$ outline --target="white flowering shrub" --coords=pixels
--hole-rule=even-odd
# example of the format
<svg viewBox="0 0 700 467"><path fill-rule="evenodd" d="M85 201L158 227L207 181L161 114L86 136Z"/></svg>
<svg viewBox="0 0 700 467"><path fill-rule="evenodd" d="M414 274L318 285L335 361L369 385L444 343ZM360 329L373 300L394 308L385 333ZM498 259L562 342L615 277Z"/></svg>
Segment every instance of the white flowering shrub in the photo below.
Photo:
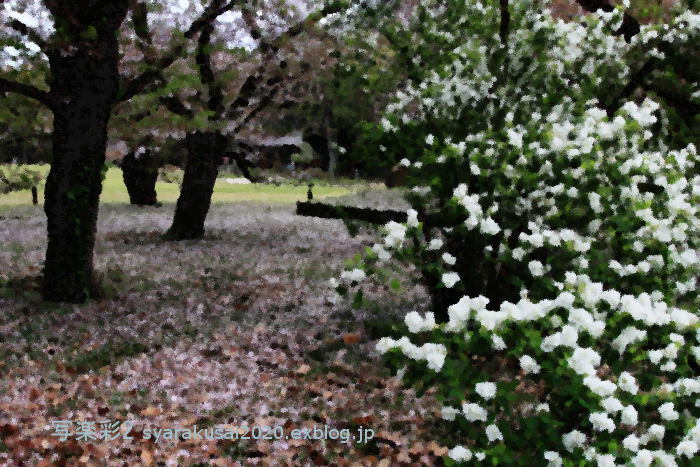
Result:
<svg viewBox="0 0 700 467"><path fill-rule="evenodd" d="M382 240L341 276L338 291L343 294L385 271L394 260L415 264L432 296L432 313L407 313L403 336L381 338L376 347L394 367L405 367L404 380L422 390L433 387L443 406L442 417L454 427L447 463L526 465L652 465L687 465L700 449L700 337L697 278L700 270L700 182L697 147L667 148L664 112L654 101L626 102L611 115L601 108L599 97L623 86L630 73L625 58L661 40L672 45L699 43L699 16L686 12L667 27L646 27L630 44L612 34L621 20L621 12L589 16L576 24L554 20L545 9L531 2L510 3L510 29L504 38L498 6L458 0L446 8L423 2L435 24L446 18L464 31L450 55L426 80L398 94L374 140L410 168L410 209L407 224L388 223ZM428 22L424 28L433 34L440 28Z"/></svg>

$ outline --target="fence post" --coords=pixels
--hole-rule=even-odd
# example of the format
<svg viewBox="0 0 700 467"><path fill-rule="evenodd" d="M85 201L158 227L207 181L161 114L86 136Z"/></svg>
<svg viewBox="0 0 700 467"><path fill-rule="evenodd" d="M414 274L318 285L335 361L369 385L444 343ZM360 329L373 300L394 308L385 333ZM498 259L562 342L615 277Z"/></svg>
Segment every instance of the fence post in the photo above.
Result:
<svg viewBox="0 0 700 467"><path fill-rule="evenodd" d="M34 205L38 205L38 194L36 186L33 186L31 189L33 206Z"/></svg>

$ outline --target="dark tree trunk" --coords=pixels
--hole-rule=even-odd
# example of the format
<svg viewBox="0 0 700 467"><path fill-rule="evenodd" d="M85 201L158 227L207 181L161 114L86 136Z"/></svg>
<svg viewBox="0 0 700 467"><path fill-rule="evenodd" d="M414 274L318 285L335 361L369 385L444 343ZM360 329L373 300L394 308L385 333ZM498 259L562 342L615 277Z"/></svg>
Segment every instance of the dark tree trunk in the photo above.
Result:
<svg viewBox="0 0 700 467"><path fill-rule="evenodd" d="M127 12L128 3L124 1L111 1L89 10L65 13L80 19L87 25L96 25L97 35L90 43L75 41L79 46L71 52L55 51L49 53L51 72L51 91L56 100L54 107L53 156L46 184L44 209L47 217L48 243L43 275L43 298L48 301L79 303L99 292L93 271L93 254L107 138L107 126L118 88L118 69L119 51L117 37L118 28Z"/></svg>
<svg viewBox="0 0 700 467"><path fill-rule="evenodd" d="M311 145L313 149L320 158L320 168L324 171L329 171L329 160L328 141L326 137L322 135L316 134L308 134L304 136L304 141Z"/></svg>
<svg viewBox="0 0 700 467"><path fill-rule="evenodd" d="M188 154L184 177L172 225L165 235L167 240L181 240L202 238L204 232L204 224L210 205L221 157L226 153L227 139L222 135L215 132L196 132L186 135L186 145Z"/></svg>
<svg viewBox="0 0 700 467"><path fill-rule="evenodd" d="M143 206L153 206L158 205L156 189L155 190L158 174L158 165L152 152L149 150L137 157L134 152L130 152L123 158L121 167L123 174L123 178L128 192L131 204Z"/></svg>

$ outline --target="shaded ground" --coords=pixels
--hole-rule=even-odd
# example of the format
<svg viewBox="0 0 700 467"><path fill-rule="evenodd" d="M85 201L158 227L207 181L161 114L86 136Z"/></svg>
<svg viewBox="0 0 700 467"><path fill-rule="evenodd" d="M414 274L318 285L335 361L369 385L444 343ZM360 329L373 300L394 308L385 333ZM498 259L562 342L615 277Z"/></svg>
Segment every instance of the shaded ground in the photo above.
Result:
<svg viewBox="0 0 700 467"><path fill-rule="evenodd" d="M46 306L39 303L36 279L45 249L45 222L39 208L12 207L0 225L0 465L132 465L138 463L168 465L342 465L356 463L365 465L436 464L446 449L429 440L442 439L436 418L439 405L428 395L418 400L411 390L402 390L372 352L374 340L385 334L388 325L426 300L418 289L408 285L397 294L379 286L370 293L380 311L352 310L347 302L337 302L326 281L342 268L342 262L372 240L368 235L350 238L342 222L296 217L292 207L241 203L213 206L203 242L163 243L158 236L168 228L172 208L136 208L114 205L101 208L95 265L102 275L108 297L82 306ZM197 427L282 426L286 436L295 428L332 427L353 431L365 426L377 432L374 440L365 444L315 440L202 440L156 441L144 438L143 428L188 428ZM133 421L132 440L60 441L51 425L51 421ZM377 194L359 195L369 203Z"/></svg>

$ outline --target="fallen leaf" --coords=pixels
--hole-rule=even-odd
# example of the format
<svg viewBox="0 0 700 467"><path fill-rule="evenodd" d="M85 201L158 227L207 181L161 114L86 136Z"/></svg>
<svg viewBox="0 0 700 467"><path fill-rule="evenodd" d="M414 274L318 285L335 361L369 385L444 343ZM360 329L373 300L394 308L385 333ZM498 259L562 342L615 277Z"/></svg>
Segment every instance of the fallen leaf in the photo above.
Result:
<svg viewBox="0 0 700 467"><path fill-rule="evenodd" d="M346 345L351 345L356 343L360 341L360 337L359 334L350 333L343 335L343 340Z"/></svg>
<svg viewBox="0 0 700 467"><path fill-rule="evenodd" d="M300 366L295 370L297 374L305 375L306 374L310 371L311 367L307 364L303 364Z"/></svg>
<svg viewBox="0 0 700 467"><path fill-rule="evenodd" d="M141 451L141 456L140 456L143 462L147 465L151 465L153 462L153 456L151 452L151 451L145 449Z"/></svg>
<svg viewBox="0 0 700 467"><path fill-rule="evenodd" d="M141 411L140 414L143 416L153 416L158 415L162 413L162 409L153 406L149 406Z"/></svg>
<svg viewBox="0 0 700 467"><path fill-rule="evenodd" d="M428 443L427 448L431 451L437 456L442 456L446 455L449 451L449 448L442 446L438 445L435 441L432 441Z"/></svg>

